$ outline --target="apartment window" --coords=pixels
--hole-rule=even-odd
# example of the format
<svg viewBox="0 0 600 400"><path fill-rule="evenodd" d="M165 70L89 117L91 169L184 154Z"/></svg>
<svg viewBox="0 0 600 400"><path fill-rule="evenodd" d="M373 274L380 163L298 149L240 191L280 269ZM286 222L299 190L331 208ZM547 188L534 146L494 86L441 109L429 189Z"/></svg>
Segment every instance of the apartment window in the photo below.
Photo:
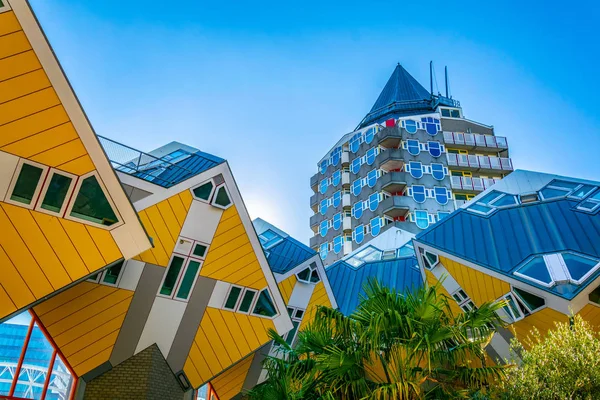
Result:
<svg viewBox="0 0 600 400"><path fill-rule="evenodd" d="M460 304L469 298L465 292L461 289L459 289L453 293L452 296L456 301L456 302Z"/></svg>
<svg viewBox="0 0 600 400"><path fill-rule="evenodd" d="M322 243L319 248L319 254L321 259L324 260L327 258L328 254L329 245L326 241L325 243Z"/></svg>
<svg viewBox="0 0 600 400"><path fill-rule="evenodd" d="M374 193L370 195L368 199L369 205L369 210L375 212L378 207L380 199L380 193Z"/></svg>
<svg viewBox="0 0 600 400"><path fill-rule="evenodd" d="M335 237L333 240L333 250L335 254L339 254L342 250L343 249L344 237L340 235L340 236Z"/></svg>
<svg viewBox="0 0 600 400"><path fill-rule="evenodd" d="M34 165L22 162L18 177L14 185L10 199L12 201L25 204L29 206L37 193L38 188L44 169Z"/></svg>
<svg viewBox="0 0 600 400"><path fill-rule="evenodd" d="M328 199L322 199L319 205L319 210L321 215L325 215L327 211L328 207Z"/></svg>
<svg viewBox="0 0 600 400"><path fill-rule="evenodd" d="M206 254L207 248L207 246L203 244L197 243L194 247L194 249L192 253L192 255L200 258L204 258Z"/></svg>
<svg viewBox="0 0 600 400"><path fill-rule="evenodd" d="M372 127L366 130L364 134L364 139L367 144L369 144L373 141L375 133L376 133L375 127Z"/></svg>
<svg viewBox="0 0 600 400"><path fill-rule="evenodd" d="M527 309L531 313L544 307L545 305L545 299L521 289L514 287L512 289L517 296L518 302L523 304Z"/></svg>
<svg viewBox="0 0 600 400"><path fill-rule="evenodd" d="M341 172L342 171L338 170L333 173L331 178L331 182L333 186L336 186L340 183L341 179Z"/></svg>
<svg viewBox="0 0 600 400"><path fill-rule="evenodd" d="M419 228L422 229L426 229L429 225L429 220L427 211L421 210L416 210L414 213L414 221Z"/></svg>
<svg viewBox="0 0 600 400"><path fill-rule="evenodd" d="M367 180L367 185L372 188L373 187L374 187L376 183L378 178L380 175L380 171L375 169L371 171L367 174L366 182Z"/></svg>
<svg viewBox="0 0 600 400"><path fill-rule="evenodd" d="M201 260L189 259L175 255L172 259L168 267L160 289L159 294L163 296L180 300L188 300L189 296L198 276L201 265Z"/></svg>
<svg viewBox="0 0 600 400"><path fill-rule="evenodd" d="M439 211L437 214L438 216L438 221L440 221L449 216L450 214L450 212Z"/></svg>
<svg viewBox="0 0 600 400"><path fill-rule="evenodd" d="M437 255L429 251L422 249L421 248L421 253L425 268L430 269L434 268L438 263L439 259Z"/></svg>
<svg viewBox="0 0 600 400"><path fill-rule="evenodd" d="M409 153L410 154L415 156L419 154L420 154L420 148L419 141L417 140L410 140L410 139L405 142L405 148Z"/></svg>
<svg viewBox="0 0 600 400"><path fill-rule="evenodd" d="M584 211L593 212L598 209L599 206L600 208L600 190L598 191L597 191L592 195L577 205L577 210Z"/></svg>
<svg viewBox="0 0 600 400"><path fill-rule="evenodd" d="M402 121L402 125L407 132L411 134L413 134L417 132L417 127L418 127L417 123L418 122L411 119L407 119Z"/></svg>
<svg viewBox="0 0 600 400"><path fill-rule="evenodd" d="M272 317L276 315L277 311L275 306L267 289L263 289L259 294L258 299L254 308L252 314L261 316Z"/></svg>
<svg viewBox="0 0 600 400"><path fill-rule="evenodd" d="M205 183L204 183L197 187L192 190L194 194L197 198L202 200L209 201L212 196L214 188L214 184L213 184L212 180L209 181Z"/></svg>
<svg viewBox="0 0 600 400"><path fill-rule="evenodd" d="M434 136L441 130L441 127L440 120L435 118L429 117L421 117L421 122L425 129L429 135Z"/></svg>
<svg viewBox="0 0 600 400"><path fill-rule="evenodd" d="M241 302L239 306L238 311L243 313L247 313L249 312L252 305L257 292L253 290L247 288L244 292Z"/></svg>
<svg viewBox="0 0 600 400"><path fill-rule="evenodd" d="M420 185L415 185L413 186L412 187L412 196L416 203L422 203L426 201L425 187Z"/></svg>
<svg viewBox="0 0 600 400"><path fill-rule="evenodd" d="M91 175L82 180L75 200L71 208L70 215L72 217L84 220L101 225L110 226L119 221L102 188L99 183L96 175Z"/></svg>
<svg viewBox="0 0 600 400"><path fill-rule="evenodd" d="M517 301L511 292L503 297L508 303L503 307L504 311L509 315L513 322L523 319L525 315L524 315L523 311L519 306Z"/></svg>
<svg viewBox="0 0 600 400"><path fill-rule="evenodd" d="M332 226L334 230L338 230L341 228L342 224L342 213L338 213L334 215L332 219Z"/></svg>
<svg viewBox="0 0 600 400"><path fill-rule="evenodd" d="M171 297L173 293L182 268L186 260L182 257L177 256L173 256L173 257L169 265L164 279L159 294Z"/></svg>
<svg viewBox="0 0 600 400"><path fill-rule="evenodd" d="M336 191L332 196L331 200L333 207L338 207L341 201L342 195L341 191Z"/></svg>
<svg viewBox="0 0 600 400"><path fill-rule="evenodd" d="M443 151L443 146L438 142L433 141L429 141L428 144L428 150L431 155L432 156L436 158L440 156L442 156L441 155Z"/></svg>
<svg viewBox="0 0 600 400"><path fill-rule="evenodd" d="M362 133L360 133L360 132L356 134L350 139L349 144L350 151L352 151L352 153L356 153L358 151L359 147L363 140Z"/></svg>
<svg viewBox="0 0 600 400"><path fill-rule="evenodd" d="M366 154L366 162L368 165L372 165L374 162L376 157L379 153L379 149L378 147L374 147L374 148L369 149Z"/></svg>
<svg viewBox="0 0 600 400"><path fill-rule="evenodd" d="M288 313L292 321L293 328L283 336L284 339L289 346L292 346L296 337L302 318L304 314L304 310L299 309L292 307L288 307Z"/></svg>
<svg viewBox="0 0 600 400"><path fill-rule="evenodd" d="M363 202L360 201L352 205L352 215L353 215L355 219L360 219L363 213Z"/></svg>
<svg viewBox="0 0 600 400"><path fill-rule="evenodd" d="M235 286L231 286L229 293L227 297L224 305L223 308L231 310L236 310L236 309L240 295L243 289L240 287Z"/></svg>
<svg viewBox="0 0 600 400"><path fill-rule="evenodd" d="M364 241L365 232L364 225L359 225L354 229L353 236L354 241L358 244L362 243L363 239Z"/></svg>
<svg viewBox="0 0 600 400"><path fill-rule="evenodd" d="M326 159L322 161L321 160L320 166L320 170L321 174L325 174L326 171L329 164L330 159Z"/></svg>
<svg viewBox="0 0 600 400"><path fill-rule="evenodd" d="M329 225L329 221L327 220L323 221L322 221L319 226L319 234L322 236L320 237L325 237L327 234Z"/></svg>
<svg viewBox="0 0 600 400"><path fill-rule="evenodd" d="M328 179L322 179L319 185L319 191L321 194L325 194L327 190L329 181Z"/></svg>
<svg viewBox="0 0 600 400"><path fill-rule="evenodd" d="M419 162L414 162L412 161L408 163L408 169L411 175L412 176L417 179L421 178L423 175L423 171L422 164Z"/></svg>
<svg viewBox="0 0 600 400"><path fill-rule="evenodd" d="M57 213L60 213L65 205L65 201L73 183L73 178L57 172L53 172L45 191L42 202L40 207L45 210Z"/></svg>
<svg viewBox="0 0 600 400"><path fill-rule="evenodd" d="M445 205L448 203L449 199L449 192L447 188L443 187L435 187L434 190L435 198L437 202L441 205Z"/></svg>
<svg viewBox="0 0 600 400"><path fill-rule="evenodd" d="M371 234L373 237L377 236L380 232L383 225L383 218L379 217L374 217L370 222L371 230Z"/></svg>
<svg viewBox="0 0 600 400"><path fill-rule="evenodd" d="M447 175L447 171L443 165L443 164L432 163L431 166L431 173L434 179L439 180L443 180L446 175Z"/></svg>
<svg viewBox="0 0 600 400"><path fill-rule="evenodd" d="M352 182L351 187L351 193L355 196L361 195L360 194L362 190L362 178L359 178Z"/></svg>
<svg viewBox="0 0 600 400"><path fill-rule="evenodd" d="M456 109L446 109L442 108L441 111L442 116L445 117L460 118L460 111Z"/></svg>

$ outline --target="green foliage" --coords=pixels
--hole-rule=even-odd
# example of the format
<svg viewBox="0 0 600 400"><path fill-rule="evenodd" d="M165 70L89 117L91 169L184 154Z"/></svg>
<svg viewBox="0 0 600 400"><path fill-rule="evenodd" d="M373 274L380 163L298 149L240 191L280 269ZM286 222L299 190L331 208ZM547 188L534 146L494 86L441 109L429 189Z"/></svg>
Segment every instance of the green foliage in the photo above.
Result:
<svg viewBox="0 0 600 400"><path fill-rule="evenodd" d="M271 336L279 343L280 357L268 357L264 365L269 374L268 380L247 394L252 399L317 399L338 400L371 399L375 400L402 399L435 399L468 398L476 392L487 388L491 382L502 377L506 368L486 365L484 350L496 329L504 324L496 313L505 303L487 303L470 312L454 315L449 307L448 298L440 293L440 284L432 287L424 287L402 295L373 281L365 285L366 294L353 314L348 317L336 310L320 306L313 322L303 331L299 332L298 344L292 349L272 331Z"/></svg>
<svg viewBox="0 0 600 400"><path fill-rule="evenodd" d="M598 334L580 316L576 315L572 318L572 323L556 323L556 329L550 330L544 338L536 329L532 332L532 336L525 341L526 348L514 339L511 346L515 354L519 354L522 361L518 367L508 370L506 377L501 383L499 390L499 398L520 400L529 399L598 399L600 395L600 340Z"/></svg>

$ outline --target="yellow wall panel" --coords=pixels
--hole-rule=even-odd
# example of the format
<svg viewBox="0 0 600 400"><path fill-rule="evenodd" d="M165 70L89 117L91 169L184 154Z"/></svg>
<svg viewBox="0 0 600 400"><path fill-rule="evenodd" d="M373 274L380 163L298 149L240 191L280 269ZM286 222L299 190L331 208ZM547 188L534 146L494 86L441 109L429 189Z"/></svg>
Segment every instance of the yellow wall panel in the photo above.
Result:
<svg viewBox="0 0 600 400"><path fill-rule="evenodd" d="M85 225L81 223L63 219L60 219L60 223L86 265L87 269L91 272L98 270L106 265L102 256L88 232Z"/></svg>
<svg viewBox="0 0 600 400"><path fill-rule="evenodd" d="M63 287L72 282L66 271L50 245L28 209L9 204L3 203L2 208L17 230L21 238L39 265L48 280L55 290Z"/></svg>
<svg viewBox="0 0 600 400"><path fill-rule="evenodd" d="M195 344L199 350L203 357L213 374L217 373L223 369L218 359L217 353L216 353L204 332L200 327L197 332L195 339ZM208 380L211 376L203 376L204 380Z"/></svg>
<svg viewBox="0 0 600 400"><path fill-rule="evenodd" d="M302 330L314 319L316 312L317 306L324 306L331 307L331 303L323 282L323 281L316 284L310 299L308 306L298 330Z"/></svg>
<svg viewBox="0 0 600 400"><path fill-rule="evenodd" d="M0 283L5 290L17 308L22 308L34 301L36 299L28 286L23 279L2 247L0 245L0 264L2 267L2 273L0 273ZM1 314L0 317L6 316L8 314Z"/></svg>
<svg viewBox="0 0 600 400"><path fill-rule="evenodd" d="M240 327L240 331L243 332L245 338L248 344L251 349L256 349L263 345L255 333L252 324L251 324L247 315L233 312L223 311L224 314L232 314L235 319Z"/></svg>
<svg viewBox="0 0 600 400"><path fill-rule="evenodd" d="M211 381L211 385L217 394L220 400L229 400L239 393L242 389L245 380L253 360L253 356L250 356L241 361L219 376Z"/></svg>
<svg viewBox="0 0 600 400"><path fill-rule="evenodd" d="M123 258L123 256L110 232L110 231L100 228L90 226L86 226L87 230L100 252L104 260L105 266L116 261Z"/></svg>
<svg viewBox="0 0 600 400"><path fill-rule="evenodd" d="M48 88L19 98L6 103L0 104L0 125L5 124L41 111L49 108L58 105L60 102L55 92L52 88Z"/></svg>
<svg viewBox="0 0 600 400"><path fill-rule="evenodd" d="M39 317L43 316L49 312L66 304L94 289L98 286L91 282L82 282L48 299L34 307L34 311Z"/></svg>
<svg viewBox="0 0 600 400"><path fill-rule="evenodd" d="M165 222L162 218L160 214L156 205L154 205L144 210L146 213L163 247L166 254L167 254L169 257L174 249L175 244L175 240L171 236Z"/></svg>
<svg viewBox="0 0 600 400"><path fill-rule="evenodd" d="M489 301L493 301L506 294L510 291L510 285L502 280L493 277L489 275L463 265L459 263L440 256L440 262L447 270L477 306Z"/></svg>
<svg viewBox="0 0 600 400"><path fill-rule="evenodd" d="M23 279L29 287L36 298L38 299L54 291L50 283L11 222L2 207L0 207L0 227L2 227L2 234L0 234L0 244Z"/></svg>
<svg viewBox="0 0 600 400"><path fill-rule="evenodd" d="M177 241L181 229L181 225L178 221L169 203L168 199L158 202L157 206L159 213L166 225L173 241Z"/></svg>
<svg viewBox="0 0 600 400"><path fill-rule="evenodd" d="M23 158L30 158L32 156L74 140L78 138L77 134L71 123L65 123L60 125L11 143L0 148L3 151L11 153Z"/></svg>
<svg viewBox="0 0 600 400"><path fill-rule="evenodd" d="M293 289L297 281L296 275L294 274L279 283L278 286L282 296L285 304L288 304L288 302L290 298L293 291Z"/></svg>
<svg viewBox="0 0 600 400"><path fill-rule="evenodd" d="M0 14L0 36L1 36L21 30L21 26L18 22L14 12L11 11Z"/></svg>
<svg viewBox="0 0 600 400"><path fill-rule="evenodd" d="M120 330L125 316L125 312L116 317L98 326L94 329L72 341L65 345L61 346L61 350L67 358L81 351L90 346L97 341L114 332Z"/></svg>
<svg viewBox="0 0 600 400"><path fill-rule="evenodd" d="M539 311L538 311L511 325L511 329L517 338L523 343L524 339L528 337L534 325L544 337L547 331L555 327L555 322L566 322L570 318L566 315L547 307Z"/></svg>
<svg viewBox="0 0 600 400"><path fill-rule="evenodd" d="M56 168L80 176L88 173L96 169L89 155L84 155L68 162L63 164L58 165Z"/></svg>
<svg viewBox="0 0 600 400"><path fill-rule="evenodd" d="M47 88L51 86L50 82L43 70L39 69L1 82L0 83L0 104L28 94Z"/></svg>
<svg viewBox="0 0 600 400"><path fill-rule="evenodd" d="M201 367L197 368L192 361L192 357L188 357L185 362L183 370L187 377L190 382L191 386L195 388L201 386L203 382L203 378L198 371ZM196 345L191 346L197 351ZM208 372L207 375L211 375Z"/></svg>
<svg viewBox="0 0 600 400"><path fill-rule="evenodd" d="M584 320L588 321L593 328L598 331L600 330L600 307L593 304L588 304L583 307L578 313Z"/></svg>
<svg viewBox="0 0 600 400"><path fill-rule="evenodd" d="M456 302L450 295L446 289L441 285L438 292L442 294L447 297L449 306L454 314L456 315L462 312L459 306ZM431 286L436 285L438 281L436 277L431 272L426 270L425 272L426 276L427 283Z"/></svg>
<svg viewBox="0 0 600 400"><path fill-rule="evenodd" d="M238 348L241 355L243 356L253 351L255 347L251 348L246 337L245 333L238 323L237 318L233 315L236 313L223 310L217 310L220 314L232 337L234 342Z"/></svg>
<svg viewBox="0 0 600 400"><path fill-rule="evenodd" d="M114 331L98 340L93 343L92 344L67 358L76 373L80 375L88 371L82 369L80 364L95 356L99 353L108 349L112 349L116 341L118 335L118 331ZM108 360L108 356L105 360L99 362L96 366L103 362Z"/></svg>
<svg viewBox="0 0 600 400"><path fill-rule="evenodd" d="M192 200L193 202L193 197L190 191L188 190L179 193L179 197L186 211L187 212L191 206Z"/></svg>
<svg viewBox="0 0 600 400"><path fill-rule="evenodd" d="M11 299L8 294L0 284L0 316L6 316L17 310L17 308Z"/></svg>
<svg viewBox="0 0 600 400"><path fill-rule="evenodd" d="M225 369L234 363L236 360L231 358L227 349L221 338L221 333L217 331L210 318L207 318L206 312L201 323L201 328L204 332L208 341L213 349L220 365L221 365L221 369ZM207 307L207 312L209 309Z"/></svg>
<svg viewBox="0 0 600 400"><path fill-rule="evenodd" d="M32 160L53 167L63 164L87 154L85 147L80 139L75 139L44 151L29 158Z"/></svg>
<svg viewBox="0 0 600 400"><path fill-rule="evenodd" d="M78 365L72 365L73 369L76 374L80 376L88 372L97 367L108 360L112 352L114 345L114 341L111 346L110 344L107 348L92 356Z"/></svg>
<svg viewBox="0 0 600 400"><path fill-rule="evenodd" d="M1 81L42 68L33 50L20 53L13 56L2 59L0 59L0 81Z"/></svg>
<svg viewBox="0 0 600 400"><path fill-rule="evenodd" d="M0 125L0 146L5 146L17 141L66 123L70 121L63 107L58 105L42 111L25 118L19 119L5 125ZM9 151L3 147L2 151Z"/></svg>
<svg viewBox="0 0 600 400"><path fill-rule="evenodd" d="M262 325L263 318L251 316L247 316L248 320L260 344L265 344L270 341L270 339L267 332L264 328L263 323Z"/></svg>
<svg viewBox="0 0 600 400"><path fill-rule="evenodd" d="M224 346L227 352L229 358L233 361L240 359L242 356L230 332L231 327L226 324L220 313L218 309L210 308L210 307L206 309L206 313L203 317L203 319L208 317L212 325L218 334L220 339Z"/></svg>
<svg viewBox="0 0 600 400"><path fill-rule="evenodd" d="M15 54L23 52L32 49L23 31L18 31L6 35L0 36L0 59L11 56Z"/></svg>
<svg viewBox="0 0 600 400"><path fill-rule="evenodd" d="M170 206L180 226L184 226L183 225L187 216L187 210L184 206L180 195L174 195L176 196L171 196L168 200Z"/></svg>

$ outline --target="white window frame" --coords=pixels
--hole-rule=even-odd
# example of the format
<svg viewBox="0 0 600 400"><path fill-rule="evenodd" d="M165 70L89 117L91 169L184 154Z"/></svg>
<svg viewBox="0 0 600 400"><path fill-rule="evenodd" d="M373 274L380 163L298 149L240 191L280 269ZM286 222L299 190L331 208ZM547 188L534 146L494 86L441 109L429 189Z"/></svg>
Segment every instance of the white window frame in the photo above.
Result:
<svg viewBox="0 0 600 400"><path fill-rule="evenodd" d="M510 292L501 297L499 300L506 300L507 302L506 308L508 309L509 313L508 313L510 318L512 319L512 323L519 321L525 318L525 315L519 307L518 299L515 297L517 297L511 290ZM509 296L513 301L517 309L520 314L519 316L515 316L514 311L510 305L509 300ZM506 312L506 309L503 308L503 311ZM528 309L527 307L524 308Z"/></svg>
<svg viewBox="0 0 600 400"><path fill-rule="evenodd" d="M1 2L5 5L0 5L0 13L5 12L11 10L11 7L6 0L4 0Z"/></svg>
<svg viewBox="0 0 600 400"><path fill-rule="evenodd" d="M116 283L112 284L112 283L103 282L107 272L111 267L106 268L95 274L97 275L95 279L89 278L86 280L89 282L95 282L95 283L107 286L114 287L118 287L120 283L122 277L127 264L125 260L122 260L122 263L121 268L117 277Z"/></svg>
<svg viewBox="0 0 600 400"><path fill-rule="evenodd" d="M196 185L189 189L194 199L204 203L210 204L214 195L216 191L217 186L215 183L213 178L211 178ZM196 196L194 192L194 189L198 188L204 185L209 182L213 183L212 184L212 188L207 201L203 199L202 199Z"/></svg>
<svg viewBox="0 0 600 400"><path fill-rule="evenodd" d="M75 185L68 205L62 218L77 222L101 228L107 230L111 230L124 224L123 219L112 198L109 194L102 180L97 171L94 171L80 176ZM117 221L113 224L109 226L70 216L72 209L76 201L79 191L84 180L93 175L95 177L104 195L117 218Z"/></svg>
<svg viewBox="0 0 600 400"><path fill-rule="evenodd" d="M236 306L236 310L234 311L243 314L250 315L252 312L255 306L255 304L261 291L251 288L243 287L243 291L240 295L238 304ZM255 293L250 304L248 311L246 312L239 310L240 307L242 303L243 299L247 292L251 292Z"/></svg>
<svg viewBox="0 0 600 400"><path fill-rule="evenodd" d="M275 303L273 295L271 292L268 287L265 288L261 290L258 290L257 294L254 299L253 303L250 309L250 315L258 317L272 320L278 317L280 314L279 308L277 306L276 301ZM275 310L275 314L271 317L253 313L261 293L265 290L267 292L270 298L272 303ZM253 290L255 289L250 289Z"/></svg>
<svg viewBox="0 0 600 400"><path fill-rule="evenodd" d="M63 217L70 202L75 200L72 199L75 187L76 187L79 177L73 174L52 168L50 168L46 175L45 180L42 186L37 203L35 207L35 211L55 216ZM70 178L71 182L68 189L63 203L59 212L55 212L42 208L43 200L49 188L52 177L56 174L61 175Z"/></svg>
<svg viewBox="0 0 600 400"><path fill-rule="evenodd" d="M188 302L190 298L196 283L200 274L200 271L203 265L203 260L195 257L187 257L177 253L173 253L171 257L160 284L157 292L157 296L164 298L182 302ZM160 293L167 276L167 274L172 262L175 257L183 258L184 262L176 280L176 283L173 288L173 292L169 295L165 295ZM191 285L188 297L184 299L177 297L177 293L181 286L185 273L189 267L189 262L194 261L200 263L198 273L196 273L193 281Z"/></svg>
<svg viewBox="0 0 600 400"><path fill-rule="evenodd" d="M233 199L230 192L225 183L223 183L220 185L215 187L214 192L212 196L210 204L215 207L221 209L225 210L229 208L234 204ZM228 205L224 206L215 203L217 195L217 192L223 187L228 197L230 202Z"/></svg>
<svg viewBox="0 0 600 400"><path fill-rule="evenodd" d="M520 288L513 285L511 285L511 292L514 298L520 302L526 309L530 314L537 312L547 307L548 302L546 298L537 294L531 293L530 290ZM530 309L530 308L526 303L514 290L515 288L531 294L532 295L542 298L544 301L544 305L534 310Z"/></svg>
<svg viewBox="0 0 600 400"><path fill-rule="evenodd" d="M233 284L231 284L220 308L227 311L236 312L238 306L241 302L242 296L243 298L244 290L245 288L241 286ZM240 289L240 293L233 308L229 308L225 307L230 295L233 288L238 288Z"/></svg>
<svg viewBox="0 0 600 400"><path fill-rule="evenodd" d="M7 203L15 205L32 210L34 210L39 200L41 191L49 174L50 167L42 164L25 159L20 158L5 196L4 201ZM10 199L11 197L24 164L28 164L31 166L42 169L42 172L33 195L30 204L27 204Z"/></svg>

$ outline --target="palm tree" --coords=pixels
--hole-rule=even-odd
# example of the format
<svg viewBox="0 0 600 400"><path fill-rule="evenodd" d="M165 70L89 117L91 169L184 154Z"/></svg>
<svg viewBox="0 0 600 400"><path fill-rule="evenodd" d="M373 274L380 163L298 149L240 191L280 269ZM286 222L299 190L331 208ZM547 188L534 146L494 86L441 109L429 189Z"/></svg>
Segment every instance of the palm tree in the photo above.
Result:
<svg viewBox="0 0 600 400"><path fill-rule="evenodd" d="M319 307L314 320L299 336L295 349L290 347L274 332L270 333L280 349L279 357L269 357L265 363L269 376L268 380L247 394L252 399L338 399L342 400L373 399L377 400L467 398L478 390L483 390L496 379L504 375L504 366L488 365L484 349L490 341L496 329L505 324L495 312L506 305L502 302L486 303L473 310L455 315L450 309L447 296L441 293L441 283L416 289L412 292L401 294L374 281L369 281L364 288L366 293L355 312L348 316L330 308Z"/></svg>

